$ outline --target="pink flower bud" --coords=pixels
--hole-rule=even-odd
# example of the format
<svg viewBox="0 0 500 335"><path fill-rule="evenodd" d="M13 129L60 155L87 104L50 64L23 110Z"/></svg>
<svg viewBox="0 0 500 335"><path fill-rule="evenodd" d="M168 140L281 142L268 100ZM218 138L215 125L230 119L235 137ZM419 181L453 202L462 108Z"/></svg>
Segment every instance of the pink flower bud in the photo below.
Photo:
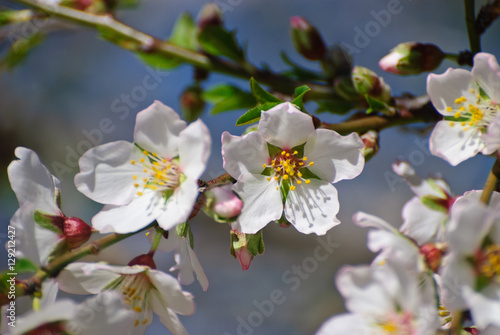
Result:
<svg viewBox="0 0 500 335"><path fill-rule="evenodd" d="M132 266L136 265L143 266L147 266L152 269L156 269L156 265L154 261L152 256L148 254L143 254L141 255L140 255L131 260L128 264L128 266Z"/></svg>
<svg viewBox="0 0 500 335"><path fill-rule="evenodd" d="M418 74L436 69L441 63L445 56L445 54L436 46L432 44L423 44L415 42L405 42L407 43L402 43L393 48L389 54L382 58L379 62L379 66L385 71L400 75L407 75Z"/></svg>
<svg viewBox="0 0 500 335"><path fill-rule="evenodd" d="M210 189L211 194L214 196L214 203L212 209L215 214L222 218L232 218L240 214L243 204L241 200L232 190L232 184L221 186Z"/></svg>
<svg viewBox="0 0 500 335"><path fill-rule="evenodd" d="M429 243L424 245L420 247L420 253L425 256L426 262L427 264L432 271L435 272L437 271L441 263L441 260L444 253L444 250L436 245L436 244Z"/></svg>
<svg viewBox="0 0 500 335"><path fill-rule="evenodd" d="M291 39L296 49L301 55L310 60L322 60L324 57L327 49L323 40L317 29L313 26L304 18L299 16L295 16L290 19L291 33Z"/></svg>
<svg viewBox="0 0 500 335"><path fill-rule="evenodd" d="M63 233L66 240L68 244L68 249L73 249L78 247L85 243L90 237L92 233L92 229L89 225L79 218L75 217L65 217L63 225Z"/></svg>
<svg viewBox="0 0 500 335"><path fill-rule="evenodd" d="M253 259L253 257L247 248L242 248L238 249L235 249L235 253L241 265L243 271L244 270L248 270Z"/></svg>
<svg viewBox="0 0 500 335"><path fill-rule="evenodd" d="M365 157L366 161L372 157L378 152L379 148L379 139L378 132L374 131L375 130L371 130L361 135L361 140L363 141L364 147L361 151Z"/></svg>
<svg viewBox="0 0 500 335"><path fill-rule="evenodd" d="M198 15L198 26L201 31L208 26L223 26L223 19L222 12L220 8L217 4L213 3L207 3L202 9Z"/></svg>

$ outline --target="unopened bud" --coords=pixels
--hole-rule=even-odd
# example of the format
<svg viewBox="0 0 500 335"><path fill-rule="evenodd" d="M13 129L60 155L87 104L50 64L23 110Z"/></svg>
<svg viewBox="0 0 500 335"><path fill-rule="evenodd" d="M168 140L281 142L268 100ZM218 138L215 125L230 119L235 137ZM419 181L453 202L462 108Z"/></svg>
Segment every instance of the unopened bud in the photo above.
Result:
<svg viewBox="0 0 500 335"><path fill-rule="evenodd" d="M310 60L322 60L324 57L327 50L323 39L315 27L310 24L305 18L298 16L290 18L291 34L291 38L295 48L301 55Z"/></svg>
<svg viewBox="0 0 500 335"><path fill-rule="evenodd" d="M208 26L223 26L223 19L222 12L220 8L217 4L213 3L207 3L201 10L198 15L198 26L201 31Z"/></svg>
<svg viewBox="0 0 500 335"><path fill-rule="evenodd" d="M254 256L250 252L247 247L248 241L245 234L240 232L236 230L231 230L231 241L232 239L231 253L237 258L240 263L243 271L248 270Z"/></svg>
<svg viewBox="0 0 500 335"><path fill-rule="evenodd" d="M75 217L65 217L63 225L63 233L65 237L68 244L69 249L73 249L78 247L87 242L90 237L92 233L92 229L89 225L79 218Z"/></svg>
<svg viewBox="0 0 500 335"><path fill-rule="evenodd" d="M334 78L342 76L350 76L353 68L353 61L351 56L348 52L341 44L336 44L328 50L325 57L323 65L326 71L330 77Z"/></svg>
<svg viewBox="0 0 500 335"><path fill-rule="evenodd" d="M361 150L364 156L366 161L373 157L379 150L379 139L378 132L374 131L375 130L371 130L361 135L361 139L364 145L363 149Z"/></svg>
<svg viewBox="0 0 500 335"><path fill-rule="evenodd" d="M435 44L423 44L415 42L405 42L407 43L402 43L393 48L389 54L382 58L379 62L379 66L385 71L400 75L411 75L434 70L440 65L445 56L445 55Z"/></svg>
<svg viewBox="0 0 500 335"><path fill-rule="evenodd" d="M444 253L444 250L436 245L436 244L429 243L424 245L420 247L420 253L425 257L426 263L430 269L434 272L438 270L441 263L441 260Z"/></svg>
<svg viewBox="0 0 500 335"><path fill-rule="evenodd" d="M180 100L181 113L184 120L188 122L192 122L199 118L205 106L205 102L202 97L202 91L200 87L196 86L189 86L182 94Z"/></svg>
<svg viewBox="0 0 500 335"><path fill-rule="evenodd" d="M128 264L128 266L132 266L136 265L143 266L147 266L152 269L156 269L156 265L154 261L152 256L148 254L142 254L132 259Z"/></svg>
<svg viewBox="0 0 500 335"><path fill-rule="evenodd" d="M385 83L384 80L371 70L367 68L359 66L355 66L352 72L352 79L355 89L359 94L363 95L367 95L374 98L386 103L389 103L391 99L390 86Z"/></svg>
<svg viewBox="0 0 500 335"><path fill-rule="evenodd" d="M215 187L209 190L213 197L213 201L212 208L213 212L221 218L230 219L235 217L240 214L243 204L242 200L232 190L232 184L228 184L219 187Z"/></svg>

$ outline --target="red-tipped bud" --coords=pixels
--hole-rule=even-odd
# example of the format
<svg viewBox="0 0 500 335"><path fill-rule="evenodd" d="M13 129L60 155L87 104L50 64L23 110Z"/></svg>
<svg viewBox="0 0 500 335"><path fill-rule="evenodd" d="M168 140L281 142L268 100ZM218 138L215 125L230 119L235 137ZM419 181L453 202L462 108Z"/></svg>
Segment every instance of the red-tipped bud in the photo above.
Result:
<svg viewBox="0 0 500 335"><path fill-rule="evenodd" d="M231 254L239 260L242 270L248 270L252 261L254 256L252 254L248 249L249 238L254 235L247 235L238 231L233 229L231 232L231 242L232 240L231 249Z"/></svg>
<svg viewBox="0 0 500 335"><path fill-rule="evenodd" d="M201 31L208 26L223 26L223 17L222 12L220 8L217 4L213 3L207 3L201 10L198 15L198 26Z"/></svg>
<svg viewBox="0 0 500 335"><path fill-rule="evenodd" d="M140 255L131 260L128 264L128 266L132 266L136 265L143 266L147 266L152 269L156 269L156 265L154 261L152 256L148 254L143 254L141 255Z"/></svg>
<svg viewBox="0 0 500 335"><path fill-rule="evenodd" d="M324 57L327 49L322 37L315 27L310 24L305 18L298 16L290 18L291 34L291 38L296 50L304 57L310 60L322 60Z"/></svg>
<svg viewBox="0 0 500 335"><path fill-rule="evenodd" d="M386 84L382 77L379 77L376 73L369 69L361 66L355 66L352 72L352 79L355 89L359 93L357 94L365 95L365 94L386 103L390 102L391 99L390 86Z"/></svg>
<svg viewBox="0 0 500 335"><path fill-rule="evenodd" d="M445 55L435 44L423 44L415 42L405 42L407 43L402 43L393 48L389 54L382 58L379 62L379 66L385 71L400 75L411 75L434 70L440 65L445 56Z"/></svg>
<svg viewBox="0 0 500 335"><path fill-rule="evenodd" d="M249 269L251 262L253 259L253 257L249 251L245 248L241 248L239 249L235 249L235 253L241 266L244 271Z"/></svg>
<svg viewBox="0 0 500 335"><path fill-rule="evenodd" d="M443 249L435 245L435 244L430 243L424 245L420 247L420 252L425 258L427 264L430 269L434 272L436 272L439 268L444 251Z"/></svg>
<svg viewBox="0 0 500 335"><path fill-rule="evenodd" d="M68 249L73 249L78 247L85 243L90 237L92 233L92 229L89 225L79 218L75 217L65 217L63 225L63 233L65 237L68 244Z"/></svg>
<svg viewBox="0 0 500 335"><path fill-rule="evenodd" d="M205 102L202 97L202 91L200 87L196 86L189 86L182 94L180 100L181 113L183 118L184 119L189 122L192 122L199 118L205 106Z"/></svg>
<svg viewBox="0 0 500 335"><path fill-rule="evenodd" d="M379 139L378 132L374 131L375 130L371 130L361 135L361 139L363 142L364 146L365 147L361 150L365 158L365 160L369 160L371 158L378 152L379 148Z"/></svg>

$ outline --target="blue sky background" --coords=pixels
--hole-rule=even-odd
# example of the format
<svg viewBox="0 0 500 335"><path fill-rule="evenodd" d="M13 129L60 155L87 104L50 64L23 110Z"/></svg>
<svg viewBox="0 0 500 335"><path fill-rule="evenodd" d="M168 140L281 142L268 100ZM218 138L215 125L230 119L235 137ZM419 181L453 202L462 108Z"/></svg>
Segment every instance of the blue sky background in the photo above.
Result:
<svg viewBox="0 0 500 335"><path fill-rule="evenodd" d="M263 317L263 325L251 328L252 334L282 334L295 335L312 334L328 316L344 310L334 284L334 276L341 265L367 263L374 256L366 250L366 231L353 225L351 218L356 211L362 211L382 217L396 226L401 225L401 208L412 196L406 184L398 183L391 188L385 177L395 159L411 160L421 176L440 174L450 183L455 194L482 187L494 160L488 157L476 157L453 168L443 160L430 156L426 144L429 133L420 135L413 131L391 129L381 132L381 152L367 163L363 173L353 181L344 181L337 184L341 206L339 217L343 224L332 229L324 238L339 243L333 254L300 280L296 290L282 278L296 266L308 263L319 243L316 236L299 234L293 227L285 229L271 225L264 230L266 253L256 258L248 271L241 271L239 263L229 255L229 235L227 226L213 222L201 213L192 225L195 237L195 249L210 281L209 290L203 293L197 282L184 288L194 294L197 310L193 316L183 317L182 321L190 334L237 334L241 319L248 321L258 309L254 303L269 299L273 290L280 290L286 299L281 305L275 305L271 317ZM0 74L0 130L3 134L2 164L13 159L13 148L22 145L36 150L44 163L52 170L55 162L66 164L72 170L63 175L63 209L67 215L80 217L88 222L100 207L76 191L72 181L77 170L65 158L86 138L82 132L98 128L104 117L110 119L114 130L103 136L102 143L117 140L131 140L136 113L149 105L156 99L178 110L178 96L191 81L192 71L187 65L172 72L133 109L123 121L110 107L123 94L131 94L148 73L146 67L131 54L97 38L93 29L68 29L50 35L42 45L36 48L25 63L11 72ZM267 63L275 70L285 70L279 54L283 49L296 62L315 69L316 64L305 60L295 53L289 37L289 17L301 14L316 25L328 44L339 42L355 45L356 31L364 30L375 22L373 14L385 10L394 0L307 1L293 0L219 0L228 6L225 15L227 28L236 29L238 40L247 42L249 58L254 64ZM379 59L398 43L412 40L436 44L448 52L457 52L468 48L462 1L400 0L401 12L390 17L390 21L354 55L355 63L372 69L383 76L396 95L407 91L417 94L424 94L426 75L400 77L382 72L377 65ZM160 38L168 37L176 17L186 10L195 16L205 1L144 0L137 10L118 12L118 18L136 28ZM222 161L220 153L220 137L223 130L238 135L244 130L234 126L241 111L212 116L205 112L201 118L210 128L213 141L212 154L205 176L210 179L222 173ZM5 239L6 227L17 206L16 198L9 187L3 164L0 176L0 239ZM148 250L149 244L144 236L136 236L129 242L111 248L106 257L112 261L126 261ZM497 23L483 37L483 50L499 55ZM204 86L224 82L234 83L243 88L248 88L248 81L212 74ZM173 264L172 256L158 254L157 266L167 271ZM156 334L165 329L156 321L146 334ZM454 64L445 60L436 73L441 73ZM322 114L321 119L335 121L335 117ZM0 0L1 5L13 4Z"/></svg>

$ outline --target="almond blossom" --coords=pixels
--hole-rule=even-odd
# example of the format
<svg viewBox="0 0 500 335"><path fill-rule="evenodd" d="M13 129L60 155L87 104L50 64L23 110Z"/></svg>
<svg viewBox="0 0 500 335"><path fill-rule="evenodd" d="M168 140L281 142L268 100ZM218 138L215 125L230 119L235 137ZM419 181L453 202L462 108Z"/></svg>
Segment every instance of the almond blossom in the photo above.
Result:
<svg viewBox="0 0 500 335"><path fill-rule="evenodd" d="M430 149L431 153L444 159L454 166L480 152L487 155L491 154L500 148L500 142L494 138L486 140L492 144L486 145L483 135L489 132L490 125L495 118L499 109L498 103L500 99L500 68L495 57L486 53L478 53L474 58L474 66L470 72L463 69L449 69L442 75L430 74L427 80L427 92L435 108L444 116L444 120L437 123L431 135L430 142Z"/></svg>
<svg viewBox="0 0 500 335"><path fill-rule="evenodd" d="M78 190L94 201L105 204L104 208L92 219L93 226L102 233L112 232L125 233L137 231L156 220L165 231L187 220L198 195L198 179L205 169L210 150L211 141L208 129L200 119L187 126L177 113L157 100L151 106L137 114L133 143L122 141L113 142L101 145L87 151L79 160L80 172L75 177L75 184Z"/></svg>
<svg viewBox="0 0 500 335"><path fill-rule="evenodd" d="M63 270L58 278L61 290L75 294L95 294L109 290L121 293L128 309L134 312L132 334L144 334L147 327L153 321L153 312L157 314L160 320L174 335L187 334L177 315L192 315L195 308L192 295L183 291L175 278L156 269L154 262L149 255L141 255L132 260L128 266L117 266L100 263L72 263Z"/></svg>
<svg viewBox="0 0 500 335"><path fill-rule="evenodd" d="M364 158L361 152L364 144L355 132L347 136L342 136L331 130L314 128L312 117L302 112L292 103L282 103L269 110L262 112L257 131L241 136L234 136L225 131L222 136L222 153L224 160L224 169L237 180L233 188L243 200L244 206L234 228L243 233L250 234L256 233L271 221L280 219L282 215L302 233L322 235L334 226L340 223L336 216L339 210L337 190L331 183L346 179L352 179L360 174L364 165Z"/></svg>

